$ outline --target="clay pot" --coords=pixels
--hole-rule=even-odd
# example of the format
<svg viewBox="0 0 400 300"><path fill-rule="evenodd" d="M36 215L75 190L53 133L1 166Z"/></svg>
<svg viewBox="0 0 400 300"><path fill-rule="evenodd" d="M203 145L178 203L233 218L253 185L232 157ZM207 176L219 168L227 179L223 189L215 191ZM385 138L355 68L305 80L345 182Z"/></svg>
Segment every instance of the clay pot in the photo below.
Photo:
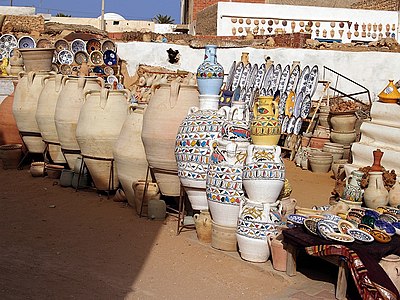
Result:
<svg viewBox="0 0 400 300"><path fill-rule="evenodd" d="M388 197L388 192L383 184L382 172L369 172L369 182L367 187L364 192L364 200L365 204L368 208L372 208L374 209L380 206L386 206L389 200Z"/></svg>
<svg viewBox="0 0 400 300"><path fill-rule="evenodd" d="M22 153L22 144L6 144L0 146L0 159L2 160L3 168L4 169L16 169L21 159Z"/></svg>
<svg viewBox="0 0 400 300"><path fill-rule="evenodd" d="M315 153L311 154L311 155L308 159L311 169L313 172L322 173L326 173L330 170L333 159L332 154L328 153L324 153L322 152L317 154Z"/></svg>
<svg viewBox="0 0 400 300"><path fill-rule="evenodd" d="M336 131L332 130L331 133L331 140L336 143L347 145L353 143L356 139L356 134L355 130L350 132Z"/></svg>
<svg viewBox="0 0 400 300"><path fill-rule="evenodd" d="M331 153L333 157L333 161L342 159L344 151L343 146L344 145L334 143L330 143L329 142L325 143L322 149L323 152L330 153Z"/></svg>
<svg viewBox="0 0 400 300"><path fill-rule="evenodd" d="M211 246L216 249L232 252L236 252L237 250L236 226L232 227L225 226L219 225L212 221L212 235Z"/></svg>
<svg viewBox="0 0 400 300"><path fill-rule="evenodd" d="M201 209L200 214L195 214L193 217L195 221L195 224L197 236L200 242L207 243L211 243L212 233L212 223L210 214L208 210L202 210Z"/></svg>
<svg viewBox="0 0 400 300"><path fill-rule="evenodd" d="M400 204L400 186L399 181L396 181L396 182L392 188L390 189L389 194L389 205L393 207L398 207Z"/></svg>
<svg viewBox="0 0 400 300"><path fill-rule="evenodd" d="M284 198L281 200L282 210L282 217L286 217L290 214L294 214L297 203L296 199L287 197L288 198Z"/></svg>
<svg viewBox="0 0 400 300"><path fill-rule="evenodd" d="M147 105L136 105L129 105L129 111L118 138L114 146L113 153L115 161L118 177L120 181L127 198L128 203L133 207L135 206L134 195L132 184L146 177L147 163L145 151L141 137L144 111Z"/></svg>
<svg viewBox="0 0 400 300"><path fill-rule="evenodd" d="M32 162L30 168L30 172L33 178L34 177L43 177L45 172L45 162Z"/></svg>
<svg viewBox="0 0 400 300"><path fill-rule="evenodd" d="M137 180L139 181L132 183L132 187L134 191L134 198L136 210L137 214L140 215L141 211L142 201L143 203L142 214L147 216L148 212L148 206L149 200L156 199L154 200L159 200L160 198L160 191L158 186L157 183L155 183L149 182L148 185L146 193L144 200L143 197L145 186L145 180Z"/></svg>
<svg viewBox="0 0 400 300"><path fill-rule="evenodd" d="M330 123L333 130L338 131L345 131L349 132L354 130L357 119L356 115L354 113L348 114L332 114L331 112L330 119Z"/></svg>
<svg viewBox="0 0 400 300"><path fill-rule="evenodd" d="M25 67L25 72L36 71L46 71L48 72L52 70L52 65L53 55L55 48L25 48L23 49L19 49L19 51L22 55Z"/></svg>
<svg viewBox="0 0 400 300"><path fill-rule="evenodd" d="M342 168L343 170L344 166L344 165L348 163L348 160L346 159L341 159L337 160L333 160L332 166L331 168L335 179L337 179L340 174Z"/></svg>
<svg viewBox="0 0 400 300"><path fill-rule="evenodd" d="M325 143L329 141L329 138L312 137L311 136L310 145L311 148L322 149Z"/></svg>
<svg viewBox="0 0 400 300"><path fill-rule="evenodd" d="M190 107L199 105L199 94L195 86L183 85L177 82L173 82L170 84L161 84L160 88L152 96L143 118L143 126L141 136L146 154L147 160L150 166L164 170L177 171L177 166L175 156L176 132L177 134L181 122L185 117ZM179 196L180 192L180 184L179 179L176 175L164 174L156 171L155 177L158 184L163 195L172 196Z"/></svg>
<svg viewBox="0 0 400 300"><path fill-rule="evenodd" d="M59 179L61 176L62 171L64 168L63 166L52 164L47 164L46 167L46 172L49 178L55 179Z"/></svg>
<svg viewBox="0 0 400 300"><path fill-rule="evenodd" d="M99 190L105 191L118 188L118 177L115 164L113 164L114 172L114 181L110 182L110 175L111 161L103 159L113 159L113 149L126 118L128 109L128 102L130 99L130 92L127 90L109 90L104 88L100 91L88 91L85 95L85 102L81 109L76 129L76 136L82 155L93 157L84 159L86 165L91 175L96 188Z"/></svg>
<svg viewBox="0 0 400 300"><path fill-rule="evenodd" d="M397 289L398 290L400 290L400 256L393 254L383 257L379 263L381 266L385 271Z"/></svg>
<svg viewBox="0 0 400 300"><path fill-rule="evenodd" d="M328 123L329 113L327 112L320 112L319 114L319 118L318 120L320 125L328 128L330 127L329 121Z"/></svg>
<svg viewBox="0 0 400 300"><path fill-rule="evenodd" d="M370 171L377 171L379 172L383 170L383 167L381 165L381 160L384 153L379 149L375 150L373 152L374 161Z"/></svg>
<svg viewBox="0 0 400 300"><path fill-rule="evenodd" d="M272 261L273 267L275 270L285 272L287 264L286 265L287 259L287 252L284 247L283 239L283 235L279 233L279 235L271 239L271 247Z"/></svg>

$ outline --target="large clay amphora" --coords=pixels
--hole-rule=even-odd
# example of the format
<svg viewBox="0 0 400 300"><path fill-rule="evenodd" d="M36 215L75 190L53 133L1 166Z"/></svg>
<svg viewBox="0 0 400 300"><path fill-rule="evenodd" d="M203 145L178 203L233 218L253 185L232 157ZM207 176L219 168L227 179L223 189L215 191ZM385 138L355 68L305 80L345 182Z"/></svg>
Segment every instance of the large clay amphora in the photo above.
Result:
<svg viewBox="0 0 400 300"><path fill-rule="evenodd" d="M147 164L146 156L143 144L141 138L143 119L144 111L147 105L137 104L129 105L129 111L118 138L114 146L113 152L117 170L118 177L121 183L129 204L133 207L135 206L135 198L132 184L136 183L138 180L146 178Z"/></svg>
<svg viewBox="0 0 400 300"><path fill-rule="evenodd" d="M379 263L381 266L385 271L396 287L399 292L400 290L400 256L393 254L383 257Z"/></svg>
<svg viewBox="0 0 400 300"><path fill-rule="evenodd" d="M361 187L361 180L364 174L362 171L361 171L356 170L352 171L351 176L348 177L346 181L346 186L344 190L341 198L345 200L358 202L362 202L363 196L363 190Z"/></svg>
<svg viewBox="0 0 400 300"><path fill-rule="evenodd" d="M177 166L174 153L176 137L180 124L187 114L188 109L193 106L198 106L199 102L198 97L198 92L196 86L184 85L174 81L170 84L162 84L152 97L146 110L143 118L142 139L144 146L148 163L151 167L173 172L177 172ZM180 184L178 176L155 171L155 177L162 194L168 196L179 196L180 192Z"/></svg>
<svg viewBox="0 0 400 300"><path fill-rule="evenodd" d="M76 128L81 108L84 102L84 92L91 90L100 90L103 85L104 87L104 81L97 77L83 77L69 76L64 78L62 82L63 88L58 98L55 114L55 122L58 136L61 146L61 148L66 150L64 153L68 164L71 169L74 168L75 160L79 155L80 149L76 137Z"/></svg>
<svg viewBox="0 0 400 300"><path fill-rule="evenodd" d="M37 109L35 117L43 139L44 141L49 143L49 154L54 163L64 163L66 162L62 153L56 129L54 118L57 101L62 88L62 82L63 74L58 74L56 75L47 75L42 78L42 84L43 88L39 97Z"/></svg>
<svg viewBox="0 0 400 300"><path fill-rule="evenodd" d="M389 200L388 196L388 192L384 186L383 181L383 172L369 172L369 182L367 187L364 192L364 199L365 205L369 208L375 209L380 206L385 206L388 204Z"/></svg>
<svg viewBox="0 0 400 300"><path fill-rule="evenodd" d="M249 199L254 202L269 203L274 203L277 199L284 185L285 177L285 166L281 157L281 148L278 146L267 146L249 145L247 152L247 156L243 173L243 184Z"/></svg>
<svg viewBox="0 0 400 300"><path fill-rule="evenodd" d="M0 145L7 144L22 144L22 142L16 122L15 118L13 114L12 110L14 99L14 92L13 92L3 100L0 105ZM17 83L18 82L13 81L14 89Z"/></svg>
<svg viewBox="0 0 400 300"><path fill-rule="evenodd" d="M76 130L76 138L80 147L81 153L84 157L84 161L92 177L95 187L99 190L118 189L118 178L115 163L112 164L113 156L113 149L126 118L128 111L128 102L130 98L130 92L127 90L109 90L104 88L100 91L91 90L85 93L86 100L81 109ZM110 183L110 172L113 166L113 181Z"/></svg>
<svg viewBox="0 0 400 300"><path fill-rule="evenodd" d="M32 71L28 73L19 73L19 80L14 94L13 113L16 120L19 131L23 136L23 140L30 153L43 153L45 148L45 144L42 139L40 131L35 117L38 104L39 97L42 90L43 89L42 82L43 77L48 76L50 72L34 72Z"/></svg>
<svg viewBox="0 0 400 300"><path fill-rule="evenodd" d="M253 109L253 118L251 121L251 136L253 144L258 145L277 145L280 137L281 131L281 127L278 119L279 115L278 104L274 101L272 96L260 96L257 102L255 102Z"/></svg>

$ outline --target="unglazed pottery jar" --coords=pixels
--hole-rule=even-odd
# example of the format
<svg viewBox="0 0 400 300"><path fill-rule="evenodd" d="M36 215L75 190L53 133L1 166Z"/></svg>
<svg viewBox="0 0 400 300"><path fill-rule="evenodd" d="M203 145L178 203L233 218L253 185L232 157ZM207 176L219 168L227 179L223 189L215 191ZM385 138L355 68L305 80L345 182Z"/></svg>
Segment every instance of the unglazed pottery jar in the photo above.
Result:
<svg viewBox="0 0 400 300"><path fill-rule="evenodd" d="M216 53L217 47L216 45L206 45L205 48L205 53L204 62L198 67L197 72L197 82L200 94L203 95L219 95L223 83L224 75L224 70L222 66L217 62L217 57Z"/></svg>
<svg viewBox="0 0 400 300"><path fill-rule="evenodd" d="M265 203L274 203L277 199L284 185L285 177L285 166L281 157L281 148L278 146L267 146L249 145L247 152L247 156L243 173L243 183L247 194L250 200L254 202Z"/></svg>
<svg viewBox="0 0 400 300"><path fill-rule="evenodd" d="M367 187L364 192L364 200L365 204L368 208L372 208L374 209L380 206L386 206L389 200L388 197L388 192L384 186L383 181L383 177L382 179L383 172L369 172L369 182Z"/></svg>
<svg viewBox="0 0 400 300"><path fill-rule="evenodd" d="M51 71L52 67L52 63L53 55L55 48L24 48L19 50L22 55L24 62L26 72L35 71L43 71L47 72Z"/></svg>
<svg viewBox="0 0 400 300"><path fill-rule="evenodd" d="M202 210L201 209L200 214L196 214L193 216L195 223L196 230L197 236L199 240L200 241L204 243L211 243L212 233L212 222L210 214L208 210Z"/></svg>
<svg viewBox="0 0 400 300"><path fill-rule="evenodd" d="M258 101L254 104L253 111L253 118L251 121L251 137L253 144L258 145L277 145L280 138L281 130L281 126L278 118L279 116L278 104L274 101L272 96L259 96Z"/></svg>
<svg viewBox="0 0 400 300"><path fill-rule="evenodd" d="M340 114L336 114L331 112L330 121L331 126L334 131L339 131L347 132L354 131L357 118L354 112L344 113Z"/></svg>
<svg viewBox="0 0 400 300"><path fill-rule="evenodd" d="M361 180L364 174L362 171L354 170L351 174L346 180L346 186L344 190L341 198L345 200L357 202L362 202L364 190L361 187Z"/></svg>
<svg viewBox="0 0 400 300"><path fill-rule="evenodd" d="M9 95L1 102L0 107L0 145L7 144L22 144L22 142L18 129L14 115L12 110L14 99L14 92ZM18 81L13 81L14 89Z"/></svg>
<svg viewBox="0 0 400 300"><path fill-rule="evenodd" d="M400 204L400 186L399 181L396 181L396 182L393 186L389 192L389 205L393 207L398 207Z"/></svg>
<svg viewBox="0 0 400 300"><path fill-rule="evenodd" d="M396 286L397 290L400 290L400 256L393 254L392 254L385 257L383 257L379 263L384 270L392 281L395 286Z"/></svg>
<svg viewBox="0 0 400 300"><path fill-rule="evenodd" d="M188 115L182 122L180 126L176 137L175 154L178 170L178 175L191 203L193 209L208 209L206 194L206 181L207 173L211 151L210 143L214 140L220 138L223 123L226 118L224 111L218 111L219 96L200 95L200 108L196 107L191 108Z"/></svg>

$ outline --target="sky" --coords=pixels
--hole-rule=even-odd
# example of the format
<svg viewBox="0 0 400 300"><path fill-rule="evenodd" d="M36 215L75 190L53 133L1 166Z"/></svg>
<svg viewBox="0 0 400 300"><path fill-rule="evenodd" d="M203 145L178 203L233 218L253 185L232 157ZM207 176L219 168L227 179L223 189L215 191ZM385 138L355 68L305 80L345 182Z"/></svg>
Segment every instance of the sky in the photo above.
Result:
<svg viewBox="0 0 400 300"><path fill-rule="evenodd" d="M159 14L171 16L175 21L175 23L180 23L180 0L105 0L105 12L113 12L122 15L125 19L134 20L150 20ZM101 13L101 0L0 0L0 5L10 5L11 1L12 1L13 6L35 6L37 13L50 13L55 16L58 12L77 17L98 17Z"/></svg>

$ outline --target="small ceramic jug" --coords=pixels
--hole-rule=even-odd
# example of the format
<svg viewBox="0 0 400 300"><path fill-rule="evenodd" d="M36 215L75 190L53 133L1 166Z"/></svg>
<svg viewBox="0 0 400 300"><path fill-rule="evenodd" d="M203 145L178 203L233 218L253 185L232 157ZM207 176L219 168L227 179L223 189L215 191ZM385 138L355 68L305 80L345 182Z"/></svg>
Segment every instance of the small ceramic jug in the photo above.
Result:
<svg viewBox="0 0 400 300"><path fill-rule="evenodd" d="M346 186L344 190L342 195L342 199L348 200L350 201L361 202L363 197L363 190L361 187L361 180L364 174L363 172L357 170L353 170L351 174L346 180Z"/></svg>
<svg viewBox="0 0 400 300"><path fill-rule="evenodd" d="M211 243L212 229L211 227L212 223L210 214L208 210L202 210L201 209L200 214L195 214L193 217L195 221L196 232L199 240L202 242L207 243Z"/></svg>
<svg viewBox="0 0 400 300"><path fill-rule="evenodd" d="M396 182L393 186L389 192L389 205L393 207L398 207L399 204L400 206L400 184L397 180Z"/></svg>
<svg viewBox="0 0 400 300"><path fill-rule="evenodd" d="M367 187L364 192L364 200L365 204L368 208L372 208L374 209L380 206L386 206L389 200L388 197L388 192L384 186L382 176L383 172L369 172L369 183Z"/></svg>

